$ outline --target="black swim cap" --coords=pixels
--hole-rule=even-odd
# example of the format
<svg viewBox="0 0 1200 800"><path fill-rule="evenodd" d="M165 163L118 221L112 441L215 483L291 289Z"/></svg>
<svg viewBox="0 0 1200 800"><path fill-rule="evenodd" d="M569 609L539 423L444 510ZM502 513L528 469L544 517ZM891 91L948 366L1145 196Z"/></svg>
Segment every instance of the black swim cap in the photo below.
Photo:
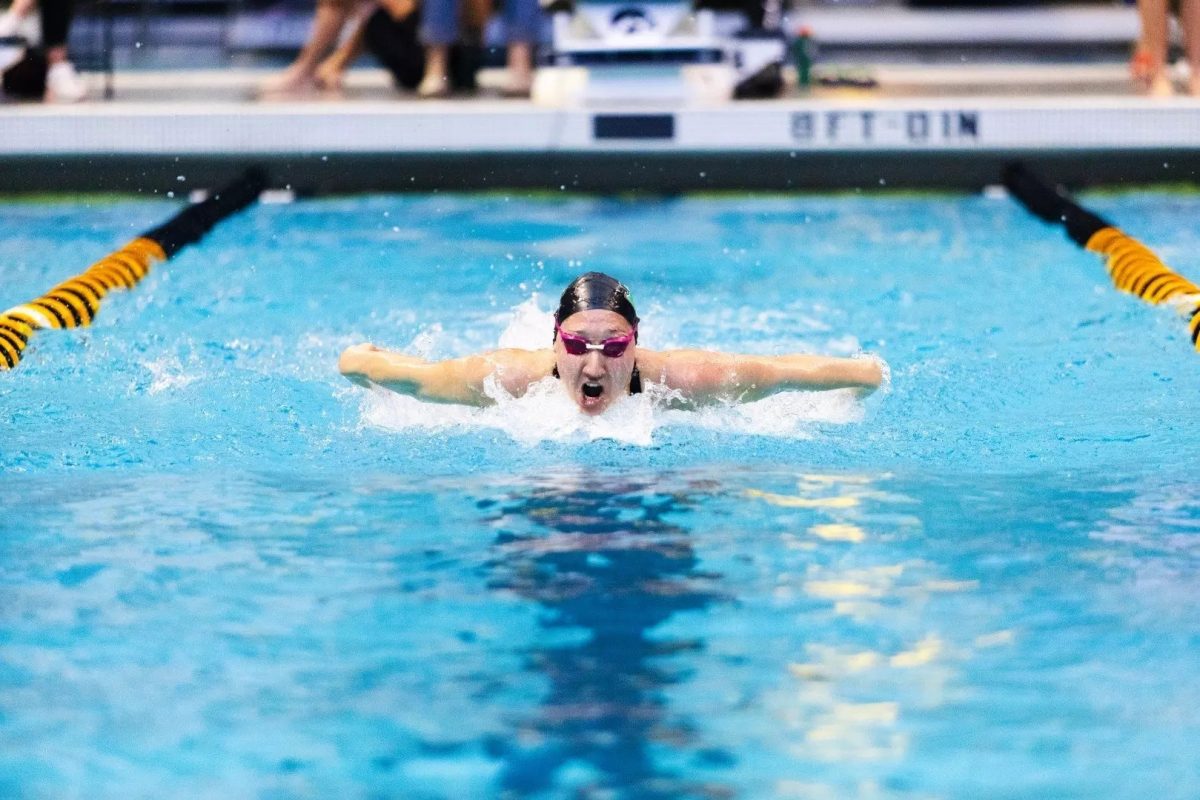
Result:
<svg viewBox="0 0 1200 800"><path fill-rule="evenodd" d="M566 288L560 299L560 304L554 316L556 323L560 324L571 315L583 311L600 309L613 311L621 316L635 329L639 321L627 287L611 276L598 272L589 272L579 276Z"/></svg>

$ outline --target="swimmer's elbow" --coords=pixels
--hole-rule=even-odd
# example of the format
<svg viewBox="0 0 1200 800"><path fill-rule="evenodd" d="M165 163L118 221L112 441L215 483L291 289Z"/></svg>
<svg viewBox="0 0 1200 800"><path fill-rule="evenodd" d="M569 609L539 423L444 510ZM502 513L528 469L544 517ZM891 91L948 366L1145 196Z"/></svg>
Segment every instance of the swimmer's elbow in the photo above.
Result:
<svg viewBox="0 0 1200 800"><path fill-rule="evenodd" d="M490 400L485 394L482 386L485 375L477 374L473 367L479 359L474 357L437 362L425 362L418 359L409 359L403 362L390 358L387 368L377 375L368 376L383 387L425 402L481 406L489 404Z"/></svg>

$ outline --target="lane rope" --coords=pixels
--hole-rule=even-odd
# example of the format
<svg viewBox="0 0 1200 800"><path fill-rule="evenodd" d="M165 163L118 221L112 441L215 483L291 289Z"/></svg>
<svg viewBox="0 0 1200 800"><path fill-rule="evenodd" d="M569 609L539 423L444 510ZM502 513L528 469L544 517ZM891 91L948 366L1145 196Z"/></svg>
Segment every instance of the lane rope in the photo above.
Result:
<svg viewBox="0 0 1200 800"><path fill-rule="evenodd" d="M39 297L0 313L0 370L11 370L17 366L35 333L40 330L72 328L91 325L108 293L116 289L132 289L147 276L155 265L170 258L184 247L198 241L219 222L253 203L266 186L266 174L261 170L253 167L221 190L181 211L165 223L141 235L78 274L55 286Z"/></svg>
<svg viewBox="0 0 1200 800"><path fill-rule="evenodd" d="M1047 222L1063 225L1069 237L1081 247L1104 256L1106 269L1115 287L1154 305L1170 304L1186 319L1193 347L1200 352L1200 287L1167 266L1153 251L1106 220L1078 205L1062 187L1051 187L1020 164L1011 164L1003 172L1003 183L1008 190L1027 210Z"/></svg>

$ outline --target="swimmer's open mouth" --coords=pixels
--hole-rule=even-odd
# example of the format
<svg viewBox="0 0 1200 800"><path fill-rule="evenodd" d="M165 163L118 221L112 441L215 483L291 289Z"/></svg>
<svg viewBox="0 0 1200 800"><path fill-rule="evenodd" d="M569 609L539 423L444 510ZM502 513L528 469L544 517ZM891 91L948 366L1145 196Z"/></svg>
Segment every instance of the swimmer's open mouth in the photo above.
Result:
<svg viewBox="0 0 1200 800"><path fill-rule="evenodd" d="M582 391L585 397L594 398L600 397L603 392L603 388L601 385L593 383L585 383L582 387Z"/></svg>

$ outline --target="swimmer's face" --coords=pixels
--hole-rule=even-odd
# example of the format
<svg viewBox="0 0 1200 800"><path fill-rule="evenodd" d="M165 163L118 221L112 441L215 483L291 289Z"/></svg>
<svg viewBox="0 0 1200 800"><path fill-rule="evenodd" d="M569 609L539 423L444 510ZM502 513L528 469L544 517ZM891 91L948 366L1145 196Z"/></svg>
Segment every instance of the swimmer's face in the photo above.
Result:
<svg viewBox="0 0 1200 800"><path fill-rule="evenodd" d="M562 385L583 412L589 414L600 414L620 397L628 394L634 366L636 345L631 342L619 357L607 356L599 350L590 349L581 355L573 355L567 352L561 336L556 336L554 347L557 367ZM600 344L606 340L630 334L634 329L625 318L615 312L607 310L588 310L572 314L559 324L563 332L586 339L589 343Z"/></svg>

